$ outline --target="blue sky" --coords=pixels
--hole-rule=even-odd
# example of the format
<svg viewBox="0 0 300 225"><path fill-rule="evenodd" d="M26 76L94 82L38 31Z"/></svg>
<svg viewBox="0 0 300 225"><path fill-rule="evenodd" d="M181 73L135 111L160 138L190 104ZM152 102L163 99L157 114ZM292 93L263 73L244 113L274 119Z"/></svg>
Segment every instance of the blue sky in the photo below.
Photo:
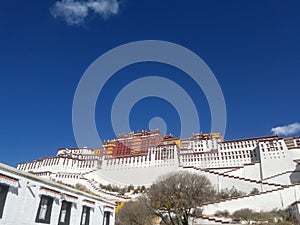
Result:
<svg viewBox="0 0 300 225"><path fill-rule="evenodd" d="M213 72L222 89L226 104L227 114L227 122L226 139L232 139L273 134L272 128L278 127L275 132L288 135L299 135L300 96L299 91L300 75L300 2L296 0L260 0L248 1L232 0L228 1L216 0L159 1L129 0L114 1L98 0L89 1L61 0L25 1L5 0L0 2L0 100L1 104L0 119L0 134L1 162L15 166L20 162L29 161L42 157L54 155L59 147L76 147L72 126L72 106L75 90L82 76L91 63L104 53L120 45L135 41L146 40L161 40L175 43L190 49L203 59ZM96 120L98 132L102 140L115 137L110 121L111 105L117 94L126 84L146 74L156 74L174 80L191 96L197 108L203 132L209 132L211 123L209 107L204 94L183 72L169 66L157 63L141 63L124 68L113 76L101 91L96 106ZM134 106L130 114L130 123L132 130L146 130L150 119L157 116L163 117L168 126L167 132L178 136L180 130L179 115L171 104L164 100L155 97L143 99Z"/></svg>

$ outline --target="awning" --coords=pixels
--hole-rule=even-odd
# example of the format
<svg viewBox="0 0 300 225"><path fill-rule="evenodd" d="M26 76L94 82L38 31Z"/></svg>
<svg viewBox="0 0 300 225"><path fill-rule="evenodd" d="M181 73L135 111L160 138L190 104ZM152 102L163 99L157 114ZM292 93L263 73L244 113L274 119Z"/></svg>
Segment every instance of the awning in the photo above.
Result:
<svg viewBox="0 0 300 225"><path fill-rule="evenodd" d="M77 204L78 202L78 197L77 197L70 195L66 194L62 194L61 200L66 200L64 201L71 202Z"/></svg>
<svg viewBox="0 0 300 225"><path fill-rule="evenodd" d="M41 195L44 195L52 197L57 199L61 199L61 193L44 187L41 187L39 191L40 196Z"/></svg>
<svg viewBox="0 0 300 225"><path fill-rule="evenodd" d="M95 208L96 206L95 202L84 199L81 203L82 205L87 206L91 208Z"/></svg>
<svg viewBox="0 0 300 225"><path fill-rule="evenodd" d="M19 183L18 181L20 180L13 178L0 174L0 183L3 184L13 187L17 188L19 187Z"/></svg>
<svg viewBox="0 0 300 225"><path fill-rule="evenodd" d="M104 212L109 212L114 213L115 212L115 208L110 206L104 206Z"/></svg>

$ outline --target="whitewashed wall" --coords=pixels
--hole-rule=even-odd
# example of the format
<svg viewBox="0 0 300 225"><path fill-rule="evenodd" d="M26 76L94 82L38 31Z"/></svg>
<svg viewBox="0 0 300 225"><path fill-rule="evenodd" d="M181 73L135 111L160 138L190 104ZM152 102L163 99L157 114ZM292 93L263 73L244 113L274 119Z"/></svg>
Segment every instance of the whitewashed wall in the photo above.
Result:
<svg viewBox="0 0 300 225"><path fill-rule="evenodd" d="M300 185L295 185L297 186L292 186L281 190L270 192L263 194L246 197L242 198L234 199L219 203L211 204L204 207L203 214L211 215L215 213L216 211L220 210L222 211L227 210L231 213L242 208L249 208L258 211L264 210L265 211L269 211L276 208L279 209L284 209L288 206L292 204L297 199L299 199L300 195Z"/></svg>
<svg viewBox="0 0 300 225"><path fill-rule="evenodd" d="M70 225L80 224L82 209L82 200L87 200L95 202L95 207L91 209L90 216L90 225L102 225L104 208L106 206L112 207L114 210L115 206L114 202L110 202L66 186L54 182L39 178L27 173L21 172L13 168L0 164L0 174L18 179L19 183L17 188L10 186L5 203L2 219L0 219L0 224L7 225L18 225L22 224L26 225L41 224L45 223L36 223L35 221L41 197L40 187L43 187L65 194L74 196L78 198L78 203L73 203L71 211ZM59 215L61 207L62 199L57 199L55 198L53 202L50 225L58 224ZM110 225L114 225L114 213L111 212Z"/></svg>

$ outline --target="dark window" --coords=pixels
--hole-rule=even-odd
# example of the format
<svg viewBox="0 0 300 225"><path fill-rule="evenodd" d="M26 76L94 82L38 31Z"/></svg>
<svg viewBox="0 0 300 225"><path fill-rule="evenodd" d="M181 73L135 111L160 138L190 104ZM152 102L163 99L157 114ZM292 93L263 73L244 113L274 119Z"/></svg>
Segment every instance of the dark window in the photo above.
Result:
<svg viewBox="0 0 300 225"><path fill-rule="evenodd" d="M9 186L0 184L0 218L2 218L4 208L7 195L9 188Z"/></svg>
<svg viewBox="0 0 300 225"><path fill-rule="evenodd" d="M50 224L51 214L52 209L53 199L52 197L42 195L41 198L37 214L35 222L44 223Z"/></svg>
<svg viewBox="0 0 300 225"><path fill-rule="evenodd" d="M109 225L110 223L110 212L106 211L104 213L104 220L103 225Z"/></svg>
<svg viewBox="0 0 300 225"><path fill-rule="evenodd" d="M70 219L72 203L71 202L63 201L62 200L62 204L59 217L58 225L69 225L70 223Z"/></svg>
<svg viewBox="0 0 300 225"><path fill-rule="evenodd" d="M89 225L90 213L90 207L84 206L83 207L81 219L80 225Z"/></svg>

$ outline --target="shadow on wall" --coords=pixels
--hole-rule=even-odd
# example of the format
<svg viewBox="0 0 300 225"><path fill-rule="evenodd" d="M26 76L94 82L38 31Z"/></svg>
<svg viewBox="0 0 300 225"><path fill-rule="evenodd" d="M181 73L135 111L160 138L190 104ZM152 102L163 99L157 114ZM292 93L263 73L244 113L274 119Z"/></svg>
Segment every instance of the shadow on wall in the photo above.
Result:
<svg viewBox="0 0 300 225"><path fill-rule="evenodd" d="M18 188L13 187L9 187L9 193L10 191L13 195L14 194L18 196L19 193Z"/></svg>
<svg viewBox="0 0 300 225"><path fill-rule="evenodd" d="M251 163L255 163L260 162L260 156L259 147L257 146L256 148L252 150L250 154L251 154Z"/></svg>
<svg viewBox="0 0 300 225"><path fill-rule="evenodd" d="M300 183L300 166L298 163L295 169L291 174L290 177L290 182L293 183L291 184Z"/></svg>

